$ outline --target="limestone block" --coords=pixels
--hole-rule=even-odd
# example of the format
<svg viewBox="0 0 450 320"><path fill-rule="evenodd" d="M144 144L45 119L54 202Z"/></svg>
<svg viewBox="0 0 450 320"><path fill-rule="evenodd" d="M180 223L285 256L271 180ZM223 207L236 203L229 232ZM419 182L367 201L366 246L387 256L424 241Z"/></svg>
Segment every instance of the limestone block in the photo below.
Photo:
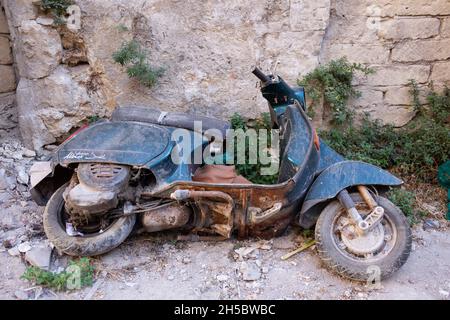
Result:
<svg viewBox="0 0 450 320"><path fill-rule="evenodd" d="M15 74L14 70L12 66L4 65L0 65L0 93L10 92L15 90L16 86L15 78Z"/></svg>
<svg viewBox="0 0 450 320"><path fill-rule="evenodd" d="M4 10L0 4L0 33L7 34L10 32L9 30L7 21L6 16Z"/></svg>
<svg viewBox="0 0 450 320"><path fill-rule="evenodd" d="M12 53L11 52L10 43L8 38L4 36L0 36L0 65L11 64L13 63Z"/></svg>
<svg viewBox="0 0 450 320"><path fill-rule="evenodd" d="M450 15L450 4L448 0L413 0L415 1L407 0L398 0L394 1L390 0L378 0L373 4L380 8L382 16L408 16L441 15Z"/></svg>
<svg viewBox="0 0 450 320"><path fill-rule="evenodd" d="M450 18L446 18L442 20L441 35L441 37L444 37L449 38L450 36Z"/></svg>
<svg viewBox="0 0 450 320"><path fill-rule="evenodd" d="M392 40L415 39L422 39L429 38L435 36L439 34L440 20L436 18L395 18L380 22L380 29L378 34L385 39Z"/></svg>
<svg viewBox="0 0 450 320"><path fill-rule="evenodd" d="M36 18L38 14L38 7L33 3L36 3L36 0L4 0L3 2L6 10L9 15L10 22L13 27L19 27L23 22L27 20L31 20Z"/></svg>
<svg viewBox="0 0 450 320"><path fill-rule="evenodd" d="M403 42L398 44L393 48L392 53L392 60L399 62L409 62L426 61L445 60L450 58L450 39L443 39L441 40L420 40Z"/></svg>
<svg viewBox="0 0 450 320"><path fill-rule="evenodd" d="M93 108L90 97L85 86L81 83L74 80L78 75L74 74L74 70L61 65L49 76L43 79L33 80L22 78L17 89L17 104L19 116L19 125L24 142L29 149L39 150L42 146L55 142L57 137L60 137L68 133L70 129L88 117L97 113ZM88 73L88 70L83 68L82 73Z"/></svg>
<svg viewBox="0 0 450 320"><path fill-rule="evenodd" d="M430 79L434 84L441 85L446 85L450 87L450 61L446 61L444 62L438 62L433 65Z"/></svg>
<svg viewBox="0 0 450 320"><path fill-rule="evenodd" d="M327 61L340 58L344 56L351 62L359 63L380 64L387 63L389 55L389 48L379 44L372 45L362 44L344 44L337 43L333 44L330 44L324 47L322 53L324 61Z"/></svg>
<svg viewBox="0 0 450 320"><path fill-rule="evenodd" d="M31 79L39 79L47 76L60 64L62 57L62 50L61 39L57 31L52 28L43 26L31 20L24 21L18 29L18 41L14 49L20 76Z"/></svg>
<svg viewBox="0 0 450 320"><path fill-rule="evenodd" d="M377 66L373 67L375 73L364 77L356 75L354 82L356 84L362 84L376 86L390 86L407 85L412 78L418 83L427 83L430 71L430 66L422 65L396 65L392 66Z"/></svg>

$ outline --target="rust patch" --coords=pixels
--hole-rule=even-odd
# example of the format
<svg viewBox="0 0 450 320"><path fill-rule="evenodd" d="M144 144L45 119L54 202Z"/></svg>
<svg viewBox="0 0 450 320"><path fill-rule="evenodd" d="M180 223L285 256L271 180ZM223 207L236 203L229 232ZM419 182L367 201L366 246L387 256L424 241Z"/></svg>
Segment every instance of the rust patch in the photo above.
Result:
<svg viewBox="0 0 450 320"><path fill-rule="evenodd" d="M143 226L147 232L154 232L164 230L177 228L182 227L187 224L192 213L191 209L186 206L181 206L175 202L170 203L156 208L157 209L150 210L142 214L141 222Z"/></svg>
<svg viewBox="0 0 450 320"><path fill-rule="evenodd" d="M294 185L293 181L289 181L283 184L270 186L235 184L211 184L196 182L176 182L157 192L143 192L142 196L153 197L170 198L171 194L178 190L185 190L190 192L190 198L185 200L193 206L197 216L195 226L192 230L193 234L204 233L210 235L220 235L228 239L235 230L240 239L250 236L269 238L278 235L283 232L293 219L298 209L294 204L289 204L286 196ZM281 204L281 208L274 213L252 222L248 218L249 210L257 209L262 212L269 210L277 203Z"/></svg>

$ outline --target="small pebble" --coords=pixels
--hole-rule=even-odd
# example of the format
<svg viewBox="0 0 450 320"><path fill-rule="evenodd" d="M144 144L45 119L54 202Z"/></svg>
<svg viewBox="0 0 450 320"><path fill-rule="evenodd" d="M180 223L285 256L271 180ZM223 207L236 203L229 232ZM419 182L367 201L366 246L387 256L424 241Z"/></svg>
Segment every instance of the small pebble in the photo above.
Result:
<svg viewBox="0 0 450 320"><path fill-rule="evenodd" d="M183 258L182 262L185 264L189 264L191 261L191 259L187 257Z"/></svg>
<svg viewBox="0 0 450 320"><path fill-rule="evenodd" d="M19 251L18 247L14 247L10 249L9 248L8 253L12 256L16 256L20 255L20 251Z"/></svg>
<svg viewBox="0 0 450 320"><path fill-rule="evenodd" d="M16 290L14 294L17 299L22 300L28 300L29 296L28 298L28 293L22 290Z"/></svg>
<svg viewBox="0 0 450 320"><path fill-rule="evenodd" d="M219 275L215 278L219 281L222 282L227 281L229 277L227 275L222 274L220 275Z"/></svg>
<svg viewBox="0 0 450 320"><path fill-rule="evenodd" d="M442 290L439 290L440 295L446 298L449 297L450 293L448 291L444 290L440 289Z"/></svg>
<svg viewBox="0 0 450 320"><path fill-rule="evenodd" d="M30 242L23 242L18 245L18 250L20 251L18 252L25 253L31 250L32 247L31 246L29 243Z"/></svg>

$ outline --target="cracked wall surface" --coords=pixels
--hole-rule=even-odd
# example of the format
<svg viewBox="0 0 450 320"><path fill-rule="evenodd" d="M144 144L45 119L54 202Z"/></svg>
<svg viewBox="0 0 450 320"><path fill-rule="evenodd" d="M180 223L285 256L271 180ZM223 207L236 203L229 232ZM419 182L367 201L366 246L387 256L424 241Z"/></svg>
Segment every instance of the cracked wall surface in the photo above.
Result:
<svg viewBox="0 0 450 320"><path fill-rule="evenodd" d="M13 46L15 67L18 77L17 100L18 120L24 142L28 147L36 150L59 141L90 116L106 117L119 105L144 105L169 111L179 111L227 118L236 111L251 118L268 109L260 95L256 80L250 73L250 67L256 64L268 71L279 61L277 73L291 83L317 66L334 58L345 56L351 61L367 64L377 71L374 75L354 80L363 95L349 103L358 113L367 112L373 117L401 127L415 115L410 100L407 84L410 79L415 79L422 88L432 81L438 89L448 82L450 77L450 0L412 1L398 0L394 1L278 0L221 1L167 0L113 0L109 1L75 0L82 12L82 29L74 33L63 26L54 26L52 19L39 10L35 0L2 0L5 7ZM128 78L124 69L113 62L112 55L124 41L137 40L146 48L151 65L165 68L165 73L156 87L147 88Z"/></svg>

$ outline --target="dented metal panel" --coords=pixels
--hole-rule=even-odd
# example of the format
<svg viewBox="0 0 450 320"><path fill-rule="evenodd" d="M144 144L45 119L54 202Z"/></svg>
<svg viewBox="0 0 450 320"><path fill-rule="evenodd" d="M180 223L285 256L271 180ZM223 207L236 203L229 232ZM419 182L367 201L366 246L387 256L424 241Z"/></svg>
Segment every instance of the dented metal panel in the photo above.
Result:
<svg viewBox="0 0 450 320"><path fill-rule="evenodd" d="M67 165L71 163L92 162L99 162L125 164L138 166L143 165L156 158L164 152L169 147L170 135L169 130L163 127L150 124L131 122L108 122L104 121L93 125L82 131L69 140L60 147L57 152L58 162L63 165Z"/></svg>
<svg viewBox="0 0 450 320"><path fill-rule="evenodd" d="M376 166L359 161L341 161L343 162L336 163L325 169L314 182L309 191L305 199L305 203L311 201L318 199L327 199L334 198L341 190L350 186L361 185L400 185L404 182L388 172Z"/></svg>

